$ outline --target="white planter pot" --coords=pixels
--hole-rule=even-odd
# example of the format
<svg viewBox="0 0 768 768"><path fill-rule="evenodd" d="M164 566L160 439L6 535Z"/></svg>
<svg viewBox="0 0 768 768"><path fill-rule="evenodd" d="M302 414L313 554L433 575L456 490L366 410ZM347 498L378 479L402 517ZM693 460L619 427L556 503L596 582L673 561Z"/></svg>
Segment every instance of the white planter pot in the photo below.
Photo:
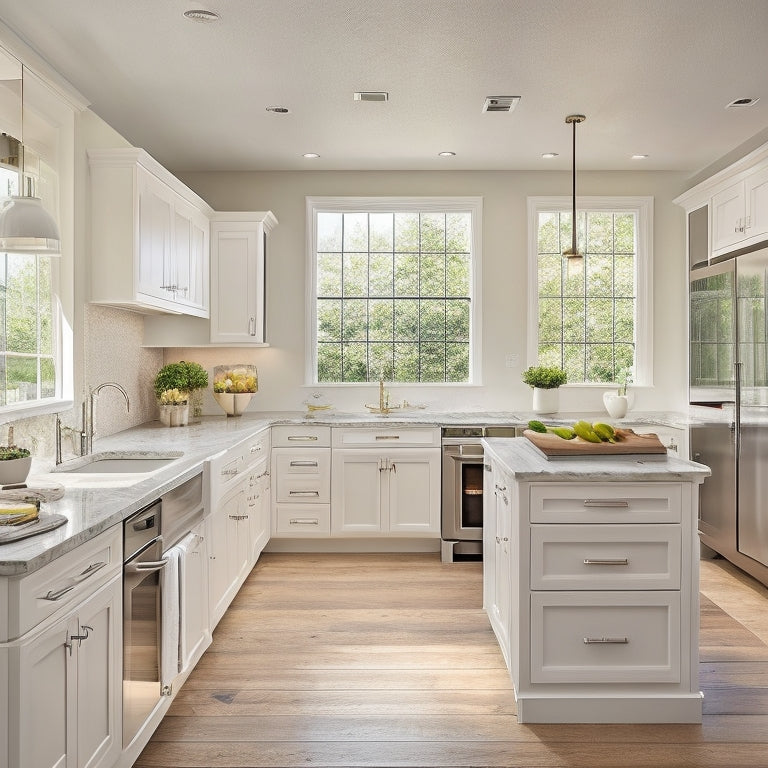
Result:
<svg viewBox="0 0 768 768"><path fill-rule="evenodd" d="M559 388L545 389L533 387L533 412L539 414L553 414L557 412L559 408Z"/></svg>
<svg viewBox="0 0 768 768"><path fill-rule="evenodd" d="M228 416L241 416L248 406L253 396L253 393L214 393L214 397L220 406Z"/></svg>
<svg viewBox="0 0 768 768"><path fill-rule="evenodd" d="M615 419L621 419L626 415L629 406L628 397L624 395L619 395L612 392L606 392L603 396L604 405L609 415Z"/></svg>
<svg viewBox="0 0 768 768"><path fill-rule="evenodd" d="M25 482L31 467L32 456L27 457L0 461L0 486L22 484Z"/></svg>
<svg viewBox="0 0 768 768"><path fill-rule="evenodd" d="M159 404L160 414L160 420L162 424L169 427L182 426L187 426L189 419L189 405Z"/></svg>

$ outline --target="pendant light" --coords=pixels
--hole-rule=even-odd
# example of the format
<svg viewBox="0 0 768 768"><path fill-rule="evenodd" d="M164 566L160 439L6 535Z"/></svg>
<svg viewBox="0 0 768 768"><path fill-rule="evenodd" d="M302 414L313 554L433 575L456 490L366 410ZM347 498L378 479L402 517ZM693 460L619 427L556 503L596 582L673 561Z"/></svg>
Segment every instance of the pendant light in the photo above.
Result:
<svg viewBox="0 0 768 768"><path fill-rule="evenodd" d="M576 125L586 120L586 116L579 114L567 115L565 119L566 124L571 124L573 129L572 150L573 159L572 174L572 237L571 246L563 252L563 256L567 259L569 264L581 259L583 259L583 253L579 252L577 241L576 202Z"/></svg>
<svg viewBox="0 0 768 768"><path fill-rule="evenodd" d="M47 255L60 255L61 246L58 227L52 216L44 209L41 199L35 196L34 179L25 177L25 149L23 145L24 75L24 67L22 63L21 94L21 142L18 147L20 184L19 194L5 198L0 204L0 252L14 252Z"/></svg>

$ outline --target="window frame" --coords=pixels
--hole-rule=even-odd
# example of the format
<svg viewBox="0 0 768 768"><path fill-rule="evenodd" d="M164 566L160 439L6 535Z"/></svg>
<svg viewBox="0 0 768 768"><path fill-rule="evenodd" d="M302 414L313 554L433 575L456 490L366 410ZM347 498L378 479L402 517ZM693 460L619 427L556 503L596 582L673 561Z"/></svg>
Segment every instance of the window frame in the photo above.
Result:
<svg viewBox="0 0 768 768"><path fill-rule="evenodd" d="M652 291L653 269L653 210L654 198L650 196L576 196L577 216L579 212L636 213L635 308L634 318L635 336L635 362L633 376L633 386L653 386L653 306ZM536 196L527 198L528 216L528 293L529 297L528 318L527 358L529 365L536 365L538 358L538 326L539 322L538 299L538 214L545 212L570 212L572 208L572 198L567 196ZM611 382L573 382L565 386L605 389Z"/></svg>
<svg viewBox="0 0 768 768"><path fill-rule="evenodd" d="M305 386L320 387L350 387L369 386L368 382L317 382L317 269L316 265L317 213L336 213L414 211L439 213L469 212L471 219L470 262L470 339L469 376L467 382L392 382L393 386L440 387L464 387L481 385L482 336L481 287L482 204L484 199L479 196L427 196L423 197L403 196L338 197L332 196L306 196L306 315Z"/></svg>
<svg viewBox="0 0 768 768"><path fill-rule="evenodd" d="M35 135L26 137L27 144L47 160L48 152L56 159L51 165L57 175L57 188L48 204L56 211L61 237L61 255L51 257L52 329L56 370L56 389L55 396L0 406L0 425L27 418L66 411L74 405L74 249L73 245L74 201L74 111L80 106L45 77L29 68L26 62L25 51L19 52L0 35L0 44L6 53L24 62L24 118L26 131L35 120L45 122L55 136L52 146L38 145Z"/></svg>

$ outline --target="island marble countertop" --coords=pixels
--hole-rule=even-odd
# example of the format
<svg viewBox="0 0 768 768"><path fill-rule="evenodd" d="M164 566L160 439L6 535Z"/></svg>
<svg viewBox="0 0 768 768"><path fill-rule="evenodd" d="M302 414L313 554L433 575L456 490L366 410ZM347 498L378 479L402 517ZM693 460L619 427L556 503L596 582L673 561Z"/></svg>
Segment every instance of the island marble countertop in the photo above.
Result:
<svg viewBox="0 0 768 768"><path fill-rule="evenodd" d="M54 530L15 542L0 544L0 576L22 575L38 569L151 503L164 493L200 472L206 460L248 438L262 429L281 424L311 424L345 427L495 425L525 426L536 414L500 411L443 413L415 408L382 416L368 413L320 412L309 417L305 411L279 412L248 412L241 417L206 416L198 423L178 428L168 428L155 421L94 441L93 454L115 452L136 454L180 452L184 455L166 467L134 483L135 478L116 479L110 475L87 486L66 486L64 497L57 501L43 502L41 512L63 514L69 522ZM641 413L630 413L621 423L628 424L662 424L683 429L695 419L695 413ZM29 487L60 482L51 459L35 459L28 482ZM550 423L568 423L579 418L606 420L605 414L559 414ZM74 466L81 462L76 459L70 463Z"/></svg>
<svg viewBox="0 0 768 768"><path fill-rule="evenodd" d="M601 482L665 482L674 481L701 482L711 473L709 467L669 455L650 455L647 459L623 455L570 457L548 459L525 437L509 439L490 438L482 440L486 455L497 461L516 479L524 481Z"/></svg>

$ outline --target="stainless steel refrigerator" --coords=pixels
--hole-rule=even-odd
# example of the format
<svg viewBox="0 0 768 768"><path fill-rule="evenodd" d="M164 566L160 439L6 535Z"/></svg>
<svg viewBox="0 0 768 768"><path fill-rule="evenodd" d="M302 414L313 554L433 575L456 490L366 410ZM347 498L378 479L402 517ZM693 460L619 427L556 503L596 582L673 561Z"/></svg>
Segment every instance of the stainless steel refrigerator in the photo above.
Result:
<svg viewBox="0 0 768 768"><path fill-rule="evenodd" d="M768 359L766 352L768 313L768 248L690 272L690 400L692 404L709 405L712 410L691 428L691 458L711 467L712 474L700 488L700 515L699 526L702 542L768 585Z"/></svg>

